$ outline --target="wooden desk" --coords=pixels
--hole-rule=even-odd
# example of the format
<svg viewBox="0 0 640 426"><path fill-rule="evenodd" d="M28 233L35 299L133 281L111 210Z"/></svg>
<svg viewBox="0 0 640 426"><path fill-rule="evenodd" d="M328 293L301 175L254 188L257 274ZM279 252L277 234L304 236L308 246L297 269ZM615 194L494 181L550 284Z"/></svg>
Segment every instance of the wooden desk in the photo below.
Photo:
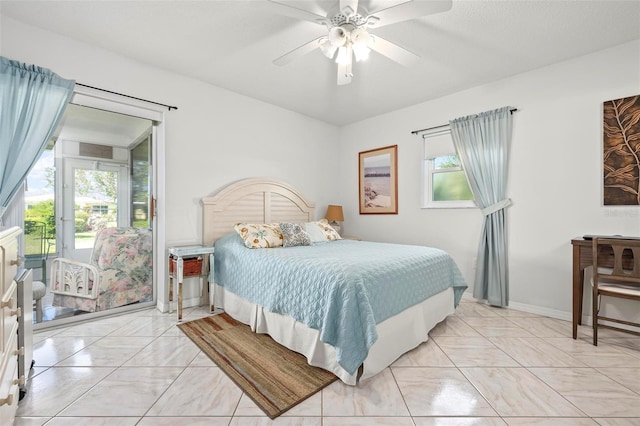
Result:
<svg viewBox="0 0 640 426"><path fill-rule="evenodd" d="M573 286L573 306L572 311L573 339L577 339L577 327L581 324L584 288L584 269L593 265L593 253L592 240L586 240L581 237L570 240L573 247ZM614 258L612 248L606 250L602 250L598 253L599 265L605 267L612 268ZM632 262L631 256L623 256L623 264L626 269Z"/></svg>
<svg viewBox="0 0 640 426"><path fill-rule="evenodd" d="M581 324L583 303L584 281L584 269L589 266L593 266L593 259L592 240L585 240L581 237L570 240L573 247L573 270L572 274L573 280L573 302L572 315L573 339L577 339L577 327Z"/></svg>

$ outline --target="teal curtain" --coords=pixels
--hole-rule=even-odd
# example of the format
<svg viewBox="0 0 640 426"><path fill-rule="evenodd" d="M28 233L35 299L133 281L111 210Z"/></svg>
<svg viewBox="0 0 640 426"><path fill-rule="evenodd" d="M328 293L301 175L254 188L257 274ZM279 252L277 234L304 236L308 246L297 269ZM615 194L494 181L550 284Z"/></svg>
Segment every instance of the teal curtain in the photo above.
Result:
<svg viewBox="0 0 640 426"><path fill-rule="evenodd" d="M484 215L483 226L478 251L476 272L473 295L476 299L485 300L491 305L503 307L508 306L509 296L509 281L507 223L505 208L511 204L511 200L506 197L506 190L508 167L508 152L511 141L512 125L512 118L509 106L498 109L450 121L451 132L453 143L467 176L476 203Z"/></svg>
<svg viewBox="0 0 640 426"><path fill-rule="evenodd" d="M66 80L45 68L25 64L0 56L0 223L4 213L12 199L20 188L29 172L42 153L56 128L71 98L75 84L74 80Z"/></svg>

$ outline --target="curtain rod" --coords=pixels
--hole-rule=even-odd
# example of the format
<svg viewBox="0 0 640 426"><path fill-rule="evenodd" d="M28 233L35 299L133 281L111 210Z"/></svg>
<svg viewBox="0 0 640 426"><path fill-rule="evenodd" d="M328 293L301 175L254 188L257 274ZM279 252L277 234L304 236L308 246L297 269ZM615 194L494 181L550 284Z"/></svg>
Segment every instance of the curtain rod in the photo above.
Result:
<svg viewBox="0 0 640 426"><path fill-rule="evenodd" d="M81 86L92 89L98 90L104 92L121 96L153 104L165 107L170 111L173 109L178 110L178 106L173 106L161 103L140 98L120 93L104 89L80 83L76 83L76 85Z"/></svg>
<svg viewBox="0 0 640 426"><path fill-rule="evenodd" d="M410 133L415 134L431 130L439 129L440 128L444 128L449 126L449 124L442 124L444 125L435 126L423 129L417 130L415 130ZM510 113L513 114L513 112L517 112L519 110L516 108L512 108L514 109L510 109Z"/></svg>

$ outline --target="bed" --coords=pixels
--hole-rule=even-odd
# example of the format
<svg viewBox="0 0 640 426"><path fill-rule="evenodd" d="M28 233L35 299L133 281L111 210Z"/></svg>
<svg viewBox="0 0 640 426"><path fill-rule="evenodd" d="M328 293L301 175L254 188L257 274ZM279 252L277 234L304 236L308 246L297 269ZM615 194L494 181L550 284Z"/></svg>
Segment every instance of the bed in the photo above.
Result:
<svg viewBox="0 0 640 426"><path fill-rule="evenodd" d="M302 246L252 249L246 247L242 238L234 230L234 224L315 223L314 205L290 185L276 180L253 178L235 182L212 196L203 199L203 243L215 246L215 273L212 285L213 303L239 321L249 325L256 333L267 333L277 342L305 356L310 364L331 371L346 384L353 385L382 371L404 353L426 341L430 330L454 311L466 286L458 268L447 253L433 248L349 240L324 241Z"/></svg>

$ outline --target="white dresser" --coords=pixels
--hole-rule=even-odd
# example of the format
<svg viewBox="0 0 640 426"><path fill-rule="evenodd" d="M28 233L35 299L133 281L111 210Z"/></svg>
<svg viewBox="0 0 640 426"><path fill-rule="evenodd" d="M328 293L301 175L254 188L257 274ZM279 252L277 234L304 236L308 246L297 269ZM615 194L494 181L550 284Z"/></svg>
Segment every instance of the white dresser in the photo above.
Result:
<svg viewBox="0 0 640 426"><path fill-rule="evenodd" d="M17 227L0 229L0 370L0 425L13 425L19 397L19 389L24 381L24 377L18 378L18 355L21 353L18 348L18 318L21 314L18 304L17 284L14 280L18 265L18 243L17 238L23 231Z"/></svg>

